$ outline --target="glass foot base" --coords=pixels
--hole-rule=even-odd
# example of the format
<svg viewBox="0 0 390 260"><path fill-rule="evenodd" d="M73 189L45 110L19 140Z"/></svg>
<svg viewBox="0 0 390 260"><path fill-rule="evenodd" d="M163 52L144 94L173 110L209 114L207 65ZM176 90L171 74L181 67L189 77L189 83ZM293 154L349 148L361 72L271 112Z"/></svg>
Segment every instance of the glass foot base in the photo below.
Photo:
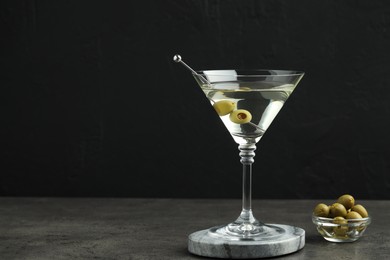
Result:
<svg viewBox="0 0 390 260"><path fill-rule="evenodd" d="M254 235L247 236L243 235L232 234L228 226L221 226L195 232L189 235L188 242L188 251L196 255L219 258L234 258L238 259L271 257L283 255L295 252L303 248L305 244L305 231L300 228L286 225L276 224L266 224L261 227L261 232Z"/></svg>

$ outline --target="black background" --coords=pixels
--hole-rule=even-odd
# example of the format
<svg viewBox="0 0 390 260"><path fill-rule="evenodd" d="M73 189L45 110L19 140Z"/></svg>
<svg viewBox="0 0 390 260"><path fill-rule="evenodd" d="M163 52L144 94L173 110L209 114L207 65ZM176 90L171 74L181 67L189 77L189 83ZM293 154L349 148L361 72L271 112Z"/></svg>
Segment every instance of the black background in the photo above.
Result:
<svg viewBox="0 0 390 260"><path fill-rule="evenodd" d="M0 99L1 108L0 149L0 196L102 196L203 198L239 198L241 193L241 169L237 147L210 106L188 71L172 61L173 54L179 53L194 69L228 68L258 68L303 70L307 73L258 146L254 167L253 194L255 198L334 198L349 192L359 199L390 199L390 2L386 0L346 0L314 1L310 0L212 1L189 0L185 1L51 1L26 0L22 1L0 1L1 44Z"/></svg>

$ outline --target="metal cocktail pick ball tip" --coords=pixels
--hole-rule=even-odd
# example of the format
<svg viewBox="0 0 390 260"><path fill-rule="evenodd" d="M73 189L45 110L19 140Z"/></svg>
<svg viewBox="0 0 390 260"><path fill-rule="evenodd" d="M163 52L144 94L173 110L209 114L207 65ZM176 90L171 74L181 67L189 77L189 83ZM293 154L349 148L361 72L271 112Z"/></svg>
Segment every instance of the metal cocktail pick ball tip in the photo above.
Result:
<svg viewBox="0 0 390 260"><path fill-rule="evenodd" d="M194 74L201 78L204 82L204 83L208 83L206 84L211 85L211 83L201 75L200 75L194 70L184 62L179 54L175 54L177 55L174 55L173 60L178 63L180 63L186 67L188 69Z"/></svg>
<svg viewBox="0 0 390 260"><path fill-rule="evenodd" d="M181 60L181 56L177 54L173 57L173 60L176 62L180 62Z"/></svg>

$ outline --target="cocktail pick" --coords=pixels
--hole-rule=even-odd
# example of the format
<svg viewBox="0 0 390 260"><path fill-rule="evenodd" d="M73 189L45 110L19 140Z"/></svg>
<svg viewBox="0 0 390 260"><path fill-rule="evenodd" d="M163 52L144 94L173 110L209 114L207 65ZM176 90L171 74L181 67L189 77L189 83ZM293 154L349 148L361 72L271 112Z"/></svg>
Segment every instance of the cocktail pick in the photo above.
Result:
<svg viewBox="0 0 390 260"><path fill-rule="evenodd" d="M205 78L201 75L200 75L194 70L183 61L181 56L179 54L175 54L177 55L174 55L173 59L176 63L180 63L186 67L188 69L194 74L202 79L203 81L209 85L211 85L211 83Z"/></svg>
<svg viewBox="0 0 390 260"><path fill-rule="evenodd" d="M184 62L179 54L175 54L177 55L174 55L173 59L176 63L180 63L183 65L193 73L193 74L202 79L202 81L203 81L209 85L211 85L211 83L201 75L199 74ZM264 130L257 125L249 121L250 122L246 122L261 131L264 132L265 132ZM208 97L209 100L214 104L217 102Z"/></svg>

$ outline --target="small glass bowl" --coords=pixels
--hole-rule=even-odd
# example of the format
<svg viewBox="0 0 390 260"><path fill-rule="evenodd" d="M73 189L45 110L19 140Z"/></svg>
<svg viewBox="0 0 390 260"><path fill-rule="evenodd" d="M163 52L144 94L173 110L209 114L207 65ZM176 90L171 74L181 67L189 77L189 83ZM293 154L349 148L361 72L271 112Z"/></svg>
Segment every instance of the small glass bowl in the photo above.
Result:
<svg viewBox="0 0 390 260"><path fill-rule="evenodd" d="M365 218L355 219L345 219L345 223L337 224L339 223L334 223L334 219L332 218L319 217L312 214L312 221L316 226L319 233L327 240L333 242L353 242L357 240L362 236L365 231L367 227L371 222L371 218L369 216Z"/></svg>

